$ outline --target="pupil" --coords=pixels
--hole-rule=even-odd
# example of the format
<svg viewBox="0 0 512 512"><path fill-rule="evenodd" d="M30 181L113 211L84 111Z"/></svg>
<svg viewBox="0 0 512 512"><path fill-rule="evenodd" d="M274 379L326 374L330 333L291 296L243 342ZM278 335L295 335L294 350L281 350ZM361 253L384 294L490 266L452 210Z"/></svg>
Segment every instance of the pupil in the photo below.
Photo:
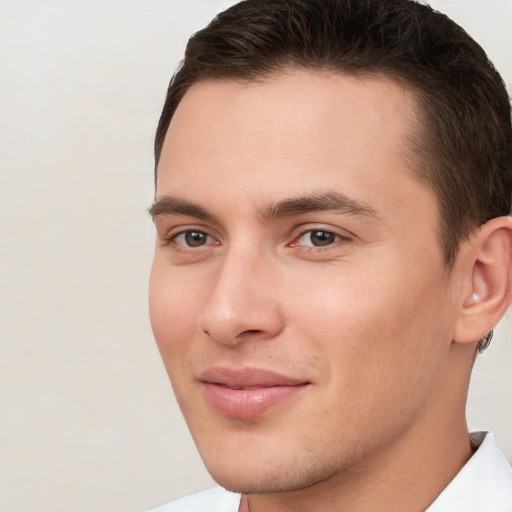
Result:
<svg viewBox="0 0 512 512"><path fill-rule="evenodd" d="M333 243L334 241L335 235L332 233L324 231L315 231L311 233L310 239L314 246L325 246Z"/></svg>
<svg viewBox="0 0 512 512"><path fill-rule="evenodd" d="M206 237L204 233L191 231L186 233L185 238L187 245L192 246L190 247L195 247L203 245L206 241Z"/></svg>

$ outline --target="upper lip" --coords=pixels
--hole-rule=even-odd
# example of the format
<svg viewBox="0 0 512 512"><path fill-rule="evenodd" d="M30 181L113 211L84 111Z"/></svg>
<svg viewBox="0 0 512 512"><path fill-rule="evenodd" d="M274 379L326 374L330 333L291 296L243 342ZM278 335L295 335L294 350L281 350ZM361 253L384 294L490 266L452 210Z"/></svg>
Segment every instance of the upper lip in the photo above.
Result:
<svg viewBox="0 0 512 512"><path fill-rule="evenodd" d="M200 381L206 383L222 385L233 389L240 388L259 388L279 386L294 386L308 384L308 380L286 376L271 370L262 369L247 367L239 368L217 367L212 367L202 372L199 376Z"/></svg>

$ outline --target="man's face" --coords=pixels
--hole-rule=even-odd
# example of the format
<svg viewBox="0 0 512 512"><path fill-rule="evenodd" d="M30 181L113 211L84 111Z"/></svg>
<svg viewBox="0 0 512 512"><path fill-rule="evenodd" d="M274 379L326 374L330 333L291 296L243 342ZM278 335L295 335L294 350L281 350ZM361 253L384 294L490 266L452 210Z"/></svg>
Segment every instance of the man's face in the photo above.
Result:
<svg viewBox="0 0 512 512"><path fill-rule="evenodd" d="M454 292L437 240L438 213L434 194L414 176L406 140L416 128L412 96L390 80L290 71L262 82L242 83L215 81L196 84L186 94L175 113L166 138L158 170L156 214L157 242L150 287L150 311L154 333L179 403L206 466L220 485L247 493L291 490L334 478L350 468L356 468L430 427L432 404L443 400L440 382L453 331Z"/></svg>

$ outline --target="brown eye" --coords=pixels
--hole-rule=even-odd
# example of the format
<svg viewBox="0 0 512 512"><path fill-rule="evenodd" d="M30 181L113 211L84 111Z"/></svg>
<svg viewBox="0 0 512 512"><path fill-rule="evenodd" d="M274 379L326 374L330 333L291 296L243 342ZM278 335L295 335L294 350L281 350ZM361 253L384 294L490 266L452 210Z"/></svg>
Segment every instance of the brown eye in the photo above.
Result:
<svg viewBox="0 0 512 512"><path fill-rule="evenodd" d="M333 233L325 231L314 231L310 233L310 239L312 244L316 246L323 246L332 244L336 239L336 235Z"/></svg>
<svg viewBox="0 0 512 512"><path fill-rule="evenodd" d="M299 238L298 243L301 245L306 246L321 247L330 245L342 238L340 236L332 232L324 230L311 230L306 232Z"/></svg>
<svg viewBox="0 0 512 512"><path fill-rule="evenodd" d="M179 234L173 239L178 244L193 248L202 246L209 242L211 237L207 234L203 232L199 231L190 230Z"/></svg>

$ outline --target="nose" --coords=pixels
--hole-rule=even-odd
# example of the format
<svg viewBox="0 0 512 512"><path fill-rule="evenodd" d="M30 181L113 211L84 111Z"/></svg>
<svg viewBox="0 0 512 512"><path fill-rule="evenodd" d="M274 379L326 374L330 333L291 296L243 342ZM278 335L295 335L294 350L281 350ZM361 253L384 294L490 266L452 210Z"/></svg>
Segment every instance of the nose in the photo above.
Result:
<svg viewBox="0 0 512 512"><path fill-rule="evenodd" d="M234 252L224 256L216 270L216 275L210 291L207 295L203 309L199 319L199 328L218 344L229 345L233 346L249 340L268 340L277 336L284 327L284 318L276 288L278 276L273 265L261 255Z"/></svg>

